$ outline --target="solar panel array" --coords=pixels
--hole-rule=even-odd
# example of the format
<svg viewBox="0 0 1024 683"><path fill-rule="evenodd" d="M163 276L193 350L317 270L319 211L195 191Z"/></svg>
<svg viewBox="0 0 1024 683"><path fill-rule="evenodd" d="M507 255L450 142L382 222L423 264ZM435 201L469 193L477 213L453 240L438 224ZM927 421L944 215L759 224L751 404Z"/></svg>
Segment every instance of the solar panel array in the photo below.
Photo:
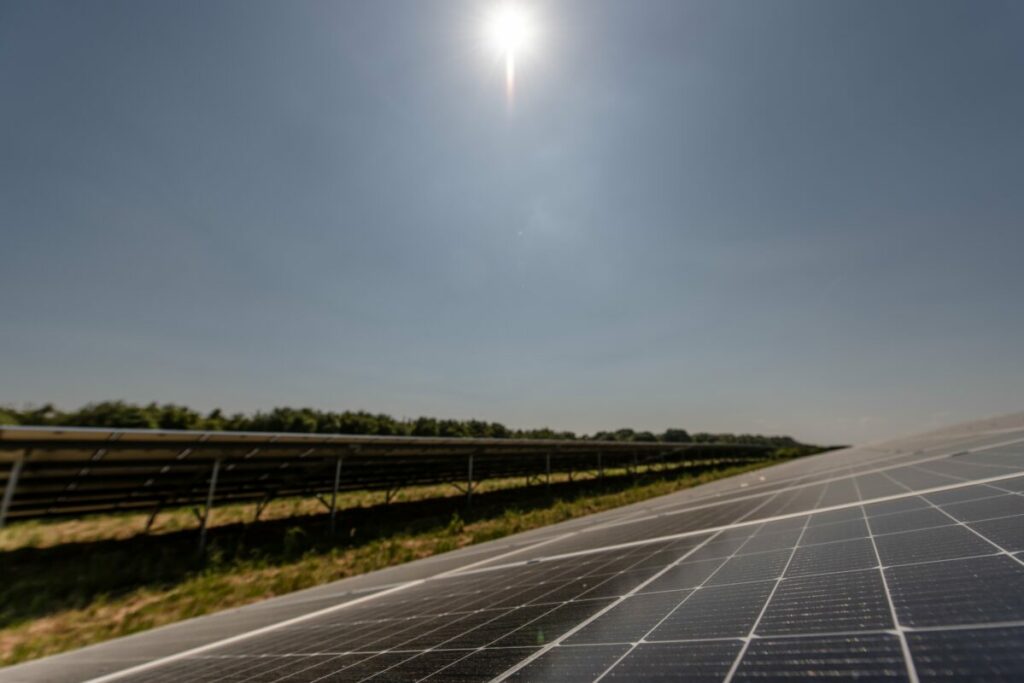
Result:
<svg viewBox="0 0 1024 683"><path fill-rule="evenodd" d="M809 678L911 681L1024 679L1024 415L1011 419L890 444L821 455L551 528L522 545L411 580L383 583L354 601L352 595L310 603L307 613L165 657L112 669L98 680L149 681L518 681L675 680L698 681L785 680Z"/></svg>
<svg viewBox="0 0 1024 683"><path fill-rule="evenodd" d="M12 489L0 514L0 527L6 519L29 519L202 504L211 496L215 502L244 502L358 490L392 490L409 486L523 477L648 465L656 466L714 460L724 462L745 462L766 458L772 449L757 445L604 442L583 440L495 439L341 435L327 435L21 427L0 427L0 493Z"/></svg>

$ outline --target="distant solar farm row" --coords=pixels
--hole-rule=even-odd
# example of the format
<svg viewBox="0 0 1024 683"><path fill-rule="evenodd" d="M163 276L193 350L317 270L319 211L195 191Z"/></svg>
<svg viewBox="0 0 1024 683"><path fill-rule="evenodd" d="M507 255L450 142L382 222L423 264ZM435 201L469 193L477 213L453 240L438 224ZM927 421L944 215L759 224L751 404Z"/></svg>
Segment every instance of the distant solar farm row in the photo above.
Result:
<svg viewBox="0 0 1024 683"><path fill-rule="evenodd" d="M4 427L0 429L0 488L3 492L0 526L6 521L107 512L157 510L169 507L237 502L262 502L281 497L319 495L333 512L337 493L356 490L395 490L410 486L454 484L470 498L479 481L523 477L525 482L543 482L553 474L602 473L606 470L713 460L740 463L764 459L773 452L768 446L525 439L494 439L169 431L35 427Z"/></svg>

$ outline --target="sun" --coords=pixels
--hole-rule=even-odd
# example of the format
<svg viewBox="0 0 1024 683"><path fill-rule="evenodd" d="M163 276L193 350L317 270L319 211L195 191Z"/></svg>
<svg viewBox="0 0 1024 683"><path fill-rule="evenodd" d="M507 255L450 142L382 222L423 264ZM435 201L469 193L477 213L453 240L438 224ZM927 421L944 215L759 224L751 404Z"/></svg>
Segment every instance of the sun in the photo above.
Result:
<svg viewBox="0 0 1024 683"><path fill-rule="evenodd" d="M514 58L516 54L527 48L532 40L534 34L531 18L523 6L516 4L509 3L497 6L489 18L487 28L489 42L498 53L504 57L512 56Z"/></svg>
<svg viewBox="0 0 1024 683"><path fill-rule="evenodd" d="M533 18L525 6L510 1L494 8L486 21L486 35L488 44L505 61L506 81L506 94L509 107L514 103L517 57L532 48L536 32Z"/></svg>

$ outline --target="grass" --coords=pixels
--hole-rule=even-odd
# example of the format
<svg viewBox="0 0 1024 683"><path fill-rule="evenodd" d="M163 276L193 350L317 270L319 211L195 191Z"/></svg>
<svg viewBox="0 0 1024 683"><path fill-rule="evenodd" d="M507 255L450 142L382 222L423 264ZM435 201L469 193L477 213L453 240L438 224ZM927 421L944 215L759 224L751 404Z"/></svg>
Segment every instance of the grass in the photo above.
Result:
<svg viewBox="0 0 1024 683"><path fill-rule="evenodd" d="M406 489L385 506L382 492L361 492L344 495L337 533L329 534L328 517L316 499L279 500L268 505L259 522L253 522L253 505L216 507L211 524L207 557L202 561L196 556L195 520L190 510L173 510L159 516L149 534L143 533L146 514L103 515L73 520L13 524L0 533L0 667L256 601L643 500L771 464L779 460L742 465L708 462L663 470L641 470L638 479L609 469L604 479L553 477L551 486L522 487L522 479L485 482L475 491L471 510L454 488L433 486Z"/></svg>

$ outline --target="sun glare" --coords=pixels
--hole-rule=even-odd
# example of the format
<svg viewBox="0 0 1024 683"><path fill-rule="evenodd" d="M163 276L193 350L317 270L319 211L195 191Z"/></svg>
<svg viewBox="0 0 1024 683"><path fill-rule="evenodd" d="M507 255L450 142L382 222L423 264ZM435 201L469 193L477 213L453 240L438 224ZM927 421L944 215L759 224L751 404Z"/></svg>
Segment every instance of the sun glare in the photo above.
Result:
<svg viewBox="0 0 1024 683"><path fill-rule="evenodd" d="M507 3L495 8L487 21L487 40L492 47L505 62L506 80L506 93L509 106L514 102L517 57L531 46L535 32L533 21L526 8L519 4Z"/></svg>
<svg viewBox="0 0 1024 683"><path fill-rule="evenodd" d="M526 46L532 34L529 18L521 5L507 4L499 7L495 10L490 20L488 28L490 40L495 49L504 56L510 54L514 55Z"/></svg>

